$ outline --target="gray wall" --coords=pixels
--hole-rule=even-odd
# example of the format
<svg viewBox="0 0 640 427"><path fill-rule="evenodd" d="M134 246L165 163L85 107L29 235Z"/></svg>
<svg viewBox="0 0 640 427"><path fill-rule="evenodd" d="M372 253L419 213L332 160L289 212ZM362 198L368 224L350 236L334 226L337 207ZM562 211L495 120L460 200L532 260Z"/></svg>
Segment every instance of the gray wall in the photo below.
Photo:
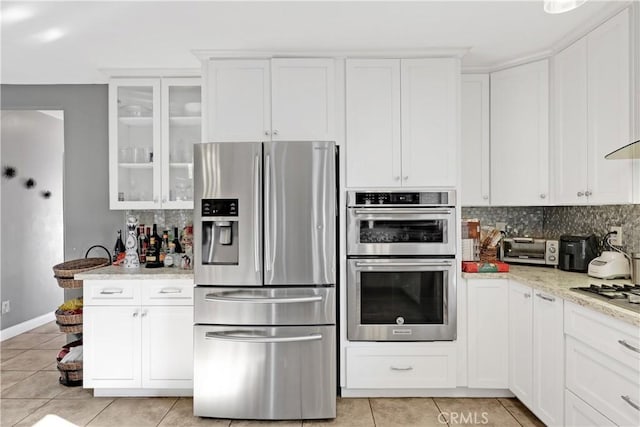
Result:
<svg viewBox="0 0 640 427"><path fill-rule="evenodd" d="M10 311L2 314L1 325L3 329L54 310L63 298L63 293L52 276L51 267L63 259L63 160L64 148L63 119L60 111L53 112L1 110L1 150L2 164L16 169L16 177L2 179L1 208L1 220L2 246L0 294L2 301L10 304ZM35 186L31 188L24 187L27 179L35 180ZM42 193L48 191L50 195L47 199Z"/></svg>
<svg viewBox="0 0 640 427"><path fill-rule="evenodd" d="M115 240L115 230L124 227L122 211L109 211L108 138L108 85L2 85L0 94L2 109L51 109L64 110L65 157L64 182L64 260L82 258L89 247L95 244L101 244L111 250ZM91 256L103 256L103 251L97 251Z"/></svg>
<svg viewBox="0 0 640 427"><path fill-rule="evenodd" d="M108 85L1 85L0 90L1 108L9 110L64 110L64 198L63 202L64 216L64 260L82 258L89 247L95 244L101 244L111 250L115 240L115 230L124 227L122 211L109 211L108 183ZM12 320L12 325L46 313L37 313ZM96 251L89 256L107 256L102 251ZM37 234L31 232L28 237L38 239ZM38 298L35 294L28 298Z"/></svg>

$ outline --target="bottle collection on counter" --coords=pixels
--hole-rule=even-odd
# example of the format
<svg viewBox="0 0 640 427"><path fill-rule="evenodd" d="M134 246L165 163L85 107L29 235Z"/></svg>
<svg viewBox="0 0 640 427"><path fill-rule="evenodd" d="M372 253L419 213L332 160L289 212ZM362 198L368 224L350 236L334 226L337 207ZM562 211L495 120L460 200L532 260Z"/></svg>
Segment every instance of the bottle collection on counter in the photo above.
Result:
<svg viewBox="0 0 640 427"><path fill-rule="evenodd" d="M179 228L174 226L171 234L169 229L163 230L161 237L158 231L157 224L153 224L152 228L147 227L143 224L139 224L137 231L137 251L140 264L148 268L171 267L176 267L190 270L193 251L192 243L193 233L193 225L186 225L179 234ZM113 264L120 264L124 256L125 250L125 246L122 241L120 229L114 246L113 257Z"/></svg>

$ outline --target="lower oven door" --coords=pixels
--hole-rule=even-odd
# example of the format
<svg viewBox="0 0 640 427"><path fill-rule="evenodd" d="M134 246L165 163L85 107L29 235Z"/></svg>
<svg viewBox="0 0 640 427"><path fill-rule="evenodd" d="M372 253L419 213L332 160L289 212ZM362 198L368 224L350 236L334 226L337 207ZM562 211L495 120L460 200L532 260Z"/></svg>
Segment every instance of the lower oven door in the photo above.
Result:
<svg viewBox="0 0 640 427"><path fill-rule="evenodd" d="M208 417L246 419L303 419L336 418L336 343L335 326L308 326L264 327L196 325L194 329L195 360L194 365L194 415Z"/></svg>
<svg viewBox="0 0 640 427"><path fill-rule="evenodd" d="M456 336L456 294L455 259L423 259L378 258L374 259L348 259L348 320L347 335L349 340L356 341L439 341L454 340Z"/></svg>

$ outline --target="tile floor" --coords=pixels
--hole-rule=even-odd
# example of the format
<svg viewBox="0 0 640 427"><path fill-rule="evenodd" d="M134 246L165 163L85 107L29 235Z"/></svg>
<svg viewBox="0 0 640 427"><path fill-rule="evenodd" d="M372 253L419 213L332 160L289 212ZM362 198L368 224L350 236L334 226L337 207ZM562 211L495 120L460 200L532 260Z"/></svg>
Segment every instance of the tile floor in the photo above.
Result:
<svg viewBox="0 0 640 427"><path fill-rule="evenodd" d="M192 398L94 398L91 391L76 387L65 387L58 383L59 374L56 369L55 357L67 338L59 332L55 323L50 323L5 341L1 343L0 360L0 425L4 427L13 426L32 426L48 414L54 414L76 425L97 427L102 426L133 427L152 426L249 426L257 425L288 426L316 425L360 427L472 425L497 426L544 426L541 422L516 399L405 398L337 399L337 418L333 420L274 422L227 420L199 418L192 415Z"/></svg>

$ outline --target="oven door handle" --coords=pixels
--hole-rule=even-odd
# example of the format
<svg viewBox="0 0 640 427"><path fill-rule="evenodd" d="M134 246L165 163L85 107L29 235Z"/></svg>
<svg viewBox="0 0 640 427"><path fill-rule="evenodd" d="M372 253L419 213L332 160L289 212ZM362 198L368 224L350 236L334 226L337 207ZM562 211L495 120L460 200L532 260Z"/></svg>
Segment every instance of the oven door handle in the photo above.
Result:
<svg viewBox="0 0 640 427"><path fill-rule="evenodd" d="M205 296L205 301L220 302L238 302L242 303L265 304L307 303L323 302L323 297L320 295L304 297L267 298L255 297L231 297L223 296L223 294L212 294L210 293Z"/></svg>
<svg viewBox="0 0 640 427"><path fill-rule="evenodd" d="M322 334L315 334L287 337L280 337L276 336L270 337L258 337L236 336L225 333L211 332L205 332L205 339L211 339L216 340L237 342L254 343L275 343L300 342L322 340Z"/></svg>
<svg viewBox="0 0 640 427"><path fill-rule="evenodd" d="M451 209L418 208L409 208L405 209L393 208L363 208L359 209L355 209L354 212L357 215L382 214L424 214L428 215L437 214L446 214L448 215L452 213Z"/></svg>
<svg viewBox="0 0 640 427"><path fill-rule="evenodd" d="M369 262L356 262L355 265L357 267L420 267L443 266L452 266L454 263L447 261L436 261L432 262L375 262L377 263Z"/></svg>

